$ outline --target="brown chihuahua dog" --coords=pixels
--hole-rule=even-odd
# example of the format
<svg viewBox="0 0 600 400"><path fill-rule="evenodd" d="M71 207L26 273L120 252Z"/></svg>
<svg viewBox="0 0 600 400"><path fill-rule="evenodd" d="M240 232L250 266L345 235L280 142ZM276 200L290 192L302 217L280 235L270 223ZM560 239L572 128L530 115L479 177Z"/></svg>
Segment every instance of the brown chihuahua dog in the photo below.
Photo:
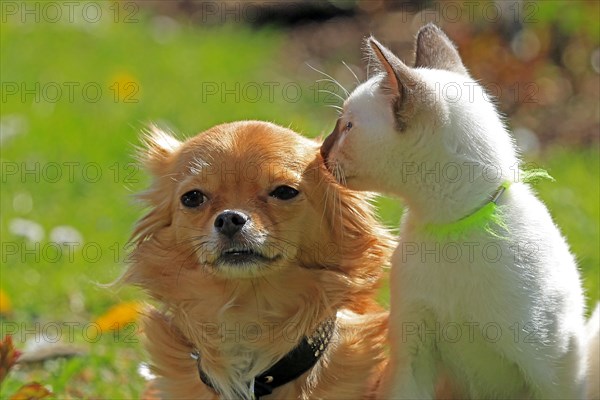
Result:
<svg viewBox="0 0 600 400"><path fill-rule="evenodd" d="M155 385L163 398L227 399L249 399L261 397L285 399L359 399L371 396L384 364L387 314L378 307L374 299L379 278L393 246L386 231L379 225L367 197L340 185L327 170L319 153L319 144L282 127L262 122L237 122L217 126L183 143L153 127L147 136L146 147L141 153L142 162L154 178L151 188L141 196L151 210L139 221L133 234L134 249L130 266L123 279L146 290L161 306L146 313L144 324L153 371L158 376Z"/></svg>

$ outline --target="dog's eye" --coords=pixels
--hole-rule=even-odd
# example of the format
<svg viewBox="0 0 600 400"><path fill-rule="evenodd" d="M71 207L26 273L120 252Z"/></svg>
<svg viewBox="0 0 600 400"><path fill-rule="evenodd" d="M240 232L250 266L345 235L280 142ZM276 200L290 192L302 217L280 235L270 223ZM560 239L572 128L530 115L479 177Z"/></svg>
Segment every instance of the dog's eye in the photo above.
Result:
<svg viewBox="0 0 600 400"><path fill-rule="evenodd" d="M298 190L291 187L289 186L283 185L274 189L269 195L272 197L282 200L289 200L295 197L299 194Z"/></svg>
<svg viewBox="0 0 600 400"><path fill-rule="evenodd" d="M198 207L207 200L206 196L199 190L193 190L188 192L187 192L181 196L181 202L185 207L192 208Z"/></svg>
<svg viewBox="0 0 600 400"><path fill-rule="evenodd" d="M345 127L345 130L348 131L353 127L353 123L349 121L349 123L348 121Z"/></svg>

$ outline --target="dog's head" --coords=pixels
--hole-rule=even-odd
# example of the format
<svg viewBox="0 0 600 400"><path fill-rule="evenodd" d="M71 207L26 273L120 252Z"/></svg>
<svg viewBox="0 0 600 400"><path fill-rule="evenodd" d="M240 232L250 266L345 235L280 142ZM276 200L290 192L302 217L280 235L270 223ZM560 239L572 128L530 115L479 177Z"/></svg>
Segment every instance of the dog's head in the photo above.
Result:
<svg viewBox="0 0 600 400"><path fill-rule="evenodd" d="M374 219L371 207L364 196L339 185L327 170L319 153L319 144L276 125L260 122L238 122L217 126L182 143L154 127L145 138L146 147L141 150L141 160L153 177L152 187L141 196L151 209L138 223L132 239L136 245L133 254L133 262L126 276L127 281L142 285L158 298L171 298L187 291L183 285L202 287L209 282L255 281L279 276L292 281L309 271L326 271L340 276L370 278L364 289L372 289L387 255L386 235Z"/></svg>

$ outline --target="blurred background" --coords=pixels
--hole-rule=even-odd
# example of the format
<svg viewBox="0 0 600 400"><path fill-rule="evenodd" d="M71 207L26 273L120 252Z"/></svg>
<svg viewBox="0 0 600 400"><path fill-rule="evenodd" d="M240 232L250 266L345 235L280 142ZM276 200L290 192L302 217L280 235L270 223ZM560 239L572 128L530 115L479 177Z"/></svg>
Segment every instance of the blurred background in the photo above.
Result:
<svg viewBox="0 0 600 400"><path fill-rule="evenodd" d="M557 181L539 183L536 188L571 245L579 261L590 306L598 300L600 192L599 134L600 128L600 2L596 1L385 1L381 0L235 2L231 1L2 1L1 6L0 59L1 96L0 125L1 197L0 338L9 335L24 355L0 387L2 398L7 398L27 382L40 381L59 398L139 398L144 388L144 356L134 320L143 295L135 290L101 287L117 278L124 269L128 236L141 211L131 197L149 182L131 158L141 128L153 121L185 138L221 122L257 118L287 126L311 138L330 133L337 115L333 106L340 105L345 91L328 79L333 78L349 91L368 76L361 52L362 40L371 33L409 63L414 59L413 41L418 28L428 22L438 23L455 42L471 74L494 94L527 164L545 168ZM391 227L397 227L402 210L397 199L381 198L377 203L382 220ZM384 289L380 300L387 302Z"/></svg>

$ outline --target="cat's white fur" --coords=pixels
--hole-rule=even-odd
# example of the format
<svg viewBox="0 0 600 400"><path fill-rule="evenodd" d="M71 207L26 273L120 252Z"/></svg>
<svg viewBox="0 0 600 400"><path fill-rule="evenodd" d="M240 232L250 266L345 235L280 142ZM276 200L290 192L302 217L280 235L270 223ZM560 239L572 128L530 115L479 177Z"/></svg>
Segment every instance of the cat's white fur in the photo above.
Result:
<svg viewBox="0 0 600 400"><path fill-rule="evenodd" d="M588 342L588 378L586 395L586 399L600 400L600 304L598 304L595 309L587 324Z"/></svg>
<svg viewBox="0 0 600 400"><path fill-rule="evenodd" d="M468 75L452 43L437 26L429 25L420 30L417 40L417 68L408 67L373 38L369 39L371 60L382 71L358 87L347 99L335 132L326 141L324 155L331 168L349 187L401 196L408 207L400 227L400 243L392 258L390 336L391 358L378 398L426 399L435 397L436 386L442 378L450 382L454 395L462 398L581 399L584 395L586 368L586 339L583 292L576 263L565 240L544 205L520 178L517 151L495 107L483 89ZM439 237L424 228L432 224L445 224L460 220L482 207L505 181L513 182L497 201L505 226L491 226L495 234L476 227L457 236Z"/></svg>

